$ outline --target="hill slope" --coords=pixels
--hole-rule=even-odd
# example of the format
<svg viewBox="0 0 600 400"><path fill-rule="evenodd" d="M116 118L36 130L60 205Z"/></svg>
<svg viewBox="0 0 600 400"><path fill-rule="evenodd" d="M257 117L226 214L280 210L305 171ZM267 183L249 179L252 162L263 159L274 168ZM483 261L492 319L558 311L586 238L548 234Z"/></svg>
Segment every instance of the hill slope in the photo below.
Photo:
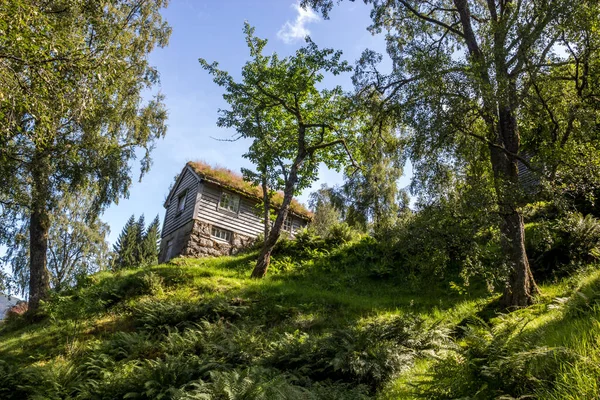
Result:
<svg viewBox="0 0 600 400"><path fill-rule="evenodd" d="M57 295L45 306L46 319L31 325L19 320L9 321L0 328L0 398L162 399L251 399L465 398L487 398L530 395L543 399L585 399L598 398L600 317L600 272L595 270L547 287L538 305L503 316L490 310L494 297L449 295L446 284L411 290L404 281L373 279L361 272L334 264L300 263L288 258L276 261L269 277L263 280L248 280L254 255L199 260L179 259L168 265L94 275L67 294Z"/></svg>

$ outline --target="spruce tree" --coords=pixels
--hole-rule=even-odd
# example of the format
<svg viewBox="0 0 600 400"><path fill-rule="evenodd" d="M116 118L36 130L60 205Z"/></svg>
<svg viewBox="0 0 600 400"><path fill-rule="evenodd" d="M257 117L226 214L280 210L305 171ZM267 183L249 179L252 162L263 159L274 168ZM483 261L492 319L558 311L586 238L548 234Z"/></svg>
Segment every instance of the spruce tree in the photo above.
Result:
<svg viewBox="0 0 600 400"><path fill-rule="evenodd" d="M135 266L139 266L145 263L144 256L144 252L142 248L145 235L146 231L145 222L145 217L143 213L139 218L136 223L137 228L136 232L135 247L134 258L135 256Z"/></svg>
<svg viewBox="0 0 600 400"><path fill-rule="evenodd" d="M160 222L158 214L152 222L151 222L146 231L142 242L140 246L141 252L141 262L144 264L149 265L157 263L158 259L159 250L160 230Z"/></svg>
<svg viewBox="0 0 600 400"><path fill-rule="evenodd" d="M116 243L113 248L116 255L114 267L116 269L121 269L136 266L139 262L138 256L139 240L138 242L139 234L139 224L135 221L135 217L133 214L128 220L118 238Z"/></svg>

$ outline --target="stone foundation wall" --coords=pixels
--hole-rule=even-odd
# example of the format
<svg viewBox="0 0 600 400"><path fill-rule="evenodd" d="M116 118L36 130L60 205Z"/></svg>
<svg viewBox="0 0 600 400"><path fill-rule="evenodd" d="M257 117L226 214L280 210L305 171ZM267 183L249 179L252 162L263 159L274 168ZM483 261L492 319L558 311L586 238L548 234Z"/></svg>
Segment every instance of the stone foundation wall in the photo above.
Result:
<svg viewBox="0 0 600 400"><path fill-rule="evenodd" d="M214 256L233 255L248 247L254 242L254 238L232 232L232 239L228 242L214 238L211 234L211 225L205 222L194 220L193 226L184 246L180 254L182 256L193 257L197 258L209 256Z"/></svg>

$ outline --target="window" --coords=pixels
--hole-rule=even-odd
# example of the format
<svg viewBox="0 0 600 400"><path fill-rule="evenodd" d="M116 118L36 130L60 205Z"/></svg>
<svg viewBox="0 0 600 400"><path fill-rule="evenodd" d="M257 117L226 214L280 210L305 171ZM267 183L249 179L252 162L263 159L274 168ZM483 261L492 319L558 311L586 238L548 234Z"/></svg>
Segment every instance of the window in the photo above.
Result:
<svg viewBox="0 0 600 400"><path fill-rule="evenodd" d="M219 208L236 213L238 212L240 203L240 196L234 194L223 192L219 204Z"/></svg>
<svg viewBox="0 0 600 400"><path fill-rule="evenodd" d="M225 241L229 242L231 238L231 232L217 227L212 226L211 233L212 236Z"/></svg>
<svg viewBox="0 0 600 400"><path fill-rule="evenodd" d="M285 219L283 225L283 230L289 232L291 232L292 224L292 222L290 218L289 217Z"/></svg>
<svg viewBox="0 0 600 400"><path fill-rule="evenodd" d="M185 203L186 199L187 191L179 195L177 205L177 214L182 213L185 207Z"/></svg>
<svg viewBox="0 0 600 400"><path fill-rule="evenodd" d="M166 259L167 261L171 259L172 257L173 249L174 245L174 241L172 240L168 240L166 246Z"/></svg>

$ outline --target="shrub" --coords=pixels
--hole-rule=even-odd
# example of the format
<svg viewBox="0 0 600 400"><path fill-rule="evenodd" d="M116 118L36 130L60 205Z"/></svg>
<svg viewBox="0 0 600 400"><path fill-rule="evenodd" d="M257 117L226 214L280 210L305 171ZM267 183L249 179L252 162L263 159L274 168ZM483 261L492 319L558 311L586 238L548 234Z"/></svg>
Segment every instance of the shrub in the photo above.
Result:
<svg viewBox="0 0 600 400"><path fill-rule="evenodd" d="M220 319L231 320L238 318L247 306L233 304L222 299L213 299L200 302L166 301L159 301L152 299L148 299L138 303L132 307L132 314L135 325L149 331L166 331L167 327L183 327L203 320L212 321L216 321Z"/></svg>
<svg viewBox="0 0 600 400"><path fill-rule="evenodd" d="M144 332L116 332L110 339L103 343L100 349L101 353L111 356L115 361L126 360L130 360L138 358L152 358L154 352L156 354L156 344L152 342L150 336Z"/></svg>
<svg viewBox="0 0 600 400"><path fill-rule="evenodd" d="M254 367L243 370L219 371L211 371L209 380L203 380L190 384L188 390L177 399L226 399L230 400L247 399L267 400L274 399L306 399L310 398L306 389L292 383L293 378L277 371L259 367Z"/></svg>
<svg viewBox="0 0 600 400"><path fill-rule="evenodd" d="M437 350L445 342L446 334L444 330L426 327L422 318L407 315L375 320L361 327L337 330L323 337L314 337L304 333L285 334L277 341L273 342L271 354L266 361L270 366L309 377L318 381L330 380L364 384L373 391L399 373L412 366L415 359L429 351Z"/></svg>
<svg viewBox="0 0 600 400"><path fill-rule="evenodd" d="M421 395L429 399L468 398L473 399L507 398L530 398L540 381L552 381L558 372L560 364L575 359L574 353L565 348L557 348L539 347L535 345L535 335L522 333L527 321L520 320L514 321L507 320L494 327L490 327L482 320L474 320L474 324L463 327L464 333L461 346L436 363L431 370L431 378L422 387Z"/></svg>
<svg viewBox="0 0 600 400"><path fill-rule="evenodd" d="M31 379L32 377L28 370L19 369L3 360L0 360L0 398L8 400L19 400L29 398L34 390L34 386L29 383L37 381Z"/></svg>
<svg viewBox="0 0 600 400"><path fill-rule="evenodd" d="M526 228L526 246L528 255L531 261L533 272L538 278L545 279L565 276L572 273L582 266L600 259L600 221L590 215L583 216L579 213L571 213L560 219L552 221L544 220L528 224Z"/></svg>
<svg viewBox="0 0 600 400"><path fill-rule="evenodd" d="M163 279L154 272L145 270L126 275L122 275L118 273L102 279L98 284L90 288L89 292L83 294L84 296L98 299L100 303L99 307L105 308L110 307L126 299L138 296L147 295L153 295L162 293Z"/></svg>
<svg viewBox="0 0 600 400"><path fill-rule="evenodd" d="M342 222L343 223L337 223L329 227L329 228L325 236L326 243L332 247L337 247L341 245L355 241L361 236L360 232L356 231L346 223Z"/></svg>

